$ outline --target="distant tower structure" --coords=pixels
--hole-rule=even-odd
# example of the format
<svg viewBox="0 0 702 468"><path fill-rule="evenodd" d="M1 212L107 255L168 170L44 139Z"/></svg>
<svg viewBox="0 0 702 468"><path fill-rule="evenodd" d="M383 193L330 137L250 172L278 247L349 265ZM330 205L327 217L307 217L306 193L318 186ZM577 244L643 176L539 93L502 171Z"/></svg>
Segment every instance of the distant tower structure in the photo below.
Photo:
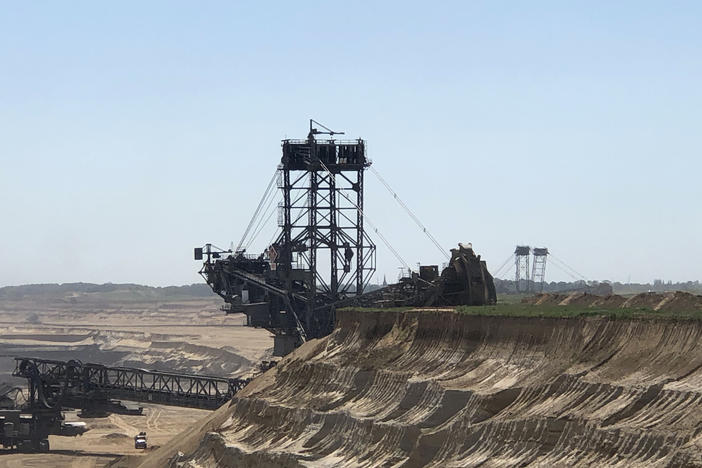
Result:
<svg viewBox="0 0 702 468"><path fill-rule="evenodd" d="M547 248L533 248L533 262L532 279L535 289L538 288L539 292L543 292L543 290L545 279L545 274L547 259L549 253Z"/></svg>
<svg viewBox="0 0 702 468"><path fill-rule="evenodd" d="M531 248L528 246L517 246L514 253L515 257L515 281L517 292L528 292L530 288L530 276L529 261L531 252Z"/></svg>

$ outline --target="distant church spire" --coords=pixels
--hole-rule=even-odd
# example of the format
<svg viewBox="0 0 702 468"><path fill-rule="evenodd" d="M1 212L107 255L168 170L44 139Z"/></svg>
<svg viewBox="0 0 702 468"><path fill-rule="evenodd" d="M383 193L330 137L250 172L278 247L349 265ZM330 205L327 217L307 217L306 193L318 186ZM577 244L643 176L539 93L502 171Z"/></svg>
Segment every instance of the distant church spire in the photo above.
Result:
<svg viewBox="0 0 702 468"><path fill-rule="evenodd" d="M384 274L382 286L387 286L386 276Z"/></svg>

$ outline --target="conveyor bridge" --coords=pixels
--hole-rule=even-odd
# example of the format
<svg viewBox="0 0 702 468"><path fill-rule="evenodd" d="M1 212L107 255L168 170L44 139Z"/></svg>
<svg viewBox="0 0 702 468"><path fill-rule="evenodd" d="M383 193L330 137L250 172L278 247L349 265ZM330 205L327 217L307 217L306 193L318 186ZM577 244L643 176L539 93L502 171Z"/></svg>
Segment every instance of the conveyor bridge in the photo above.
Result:
<svg viewBox="0 0 702 468"><path fill-rule="evenodd" d="M21 357L17 357L13 376L28 378L30 393L30 404L48 408L56 407L89 409L111 404L111 399L120 399L137 402L143 402L194 408L215 409L229 400L251 380L249 379L227 378L120 367L110 367L98 364L84 363L75 360L63 361Z"/></svg>

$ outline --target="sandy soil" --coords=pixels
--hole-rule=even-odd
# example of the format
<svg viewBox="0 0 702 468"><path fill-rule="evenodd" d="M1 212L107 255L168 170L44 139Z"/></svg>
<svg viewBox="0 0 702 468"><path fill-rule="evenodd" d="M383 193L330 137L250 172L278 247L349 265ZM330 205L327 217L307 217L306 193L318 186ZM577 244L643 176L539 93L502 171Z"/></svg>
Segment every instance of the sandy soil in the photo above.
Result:
<svg viewBox="0 0 702 468"><path fill-rule="evenodd" d="M87 423L89 431L79 437L66 437L50 436L51 454L14 454L6 452L0 455L0 466L12 467L16 466L57 467L71 466L80 467L101 467L122 456L129 455L140 457L165 444L175 435L199 420L210 415L210 411L193 409L141 404L144 408L144 416L112 415L105 418L80 419L74 412L66 412L66 421L82 421ZM150 448L146 451L134 449L133 436L141 431L147 431Z"/></svg>
<svg viewBox="0 0 702 468"><path fill-rule="evenodd" d="M524 298L521 303L536 305L572 305L602 308L645 308L653 311L674 312L697 312L702 311L702 296L680 291L659 293L654 292L637 294L630 297L615 295L601 296L584 292L575 292L568 294L562 294L544 293Z"/></svg>
<svg viewBox="0 0 702 468"><path fill-rule="evenodd" d="M0 300L0 380L20 384L26 383L10 376L14 366L13 356L28 356L52 359L79 359L86 362L223 376L250 375L254 366L271 355L272 339L268 332L245 327L243 316L227 316L219 309L222 303L218 298L199 298L158 301L148 300L107 301L97 295L72 297L67 300L46 300L30 298L19 300ZM85 420L90 430L77 438L50 437L51 454L14 454L0 450L0 466L83 467L103 466L121 455L145 456L145 452L133 449L133 435L145 429L152 447L163 445L174 436L212 413L204 410L140 404L145 407L144 416L111 415L107 418L81 419L73 412L66 414L67 420Z"/></svg>
<svg viewBox="0 0 702 468"><path fill-rule="evenodd" d="M340 311L338 327L330 337L309 342L243 390L231 403L143 459L123 462L120 466L163 467L308 466L489 466L702 466L702 322L694 321L587 318L555 319L468 316L445 311L373 312Z"/></svg>

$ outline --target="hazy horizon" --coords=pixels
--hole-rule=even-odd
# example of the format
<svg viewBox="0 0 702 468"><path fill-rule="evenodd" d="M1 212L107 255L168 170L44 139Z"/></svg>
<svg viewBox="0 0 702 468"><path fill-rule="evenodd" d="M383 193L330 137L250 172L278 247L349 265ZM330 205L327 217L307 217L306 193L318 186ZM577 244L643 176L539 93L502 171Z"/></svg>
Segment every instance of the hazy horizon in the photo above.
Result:
<svg viewBox="0 0 702 468"><path fill-rule="evenodd" d="M418 2L270 4L160 2L105 4L77 2L66 4L6 3L0 22L3 40L0 46L0 194L4 207L0 243L0 286L45 283L131 283L160 286L202 283L191 250L208 242L227 248L238 242L280 158L280 139L305 137L309 118L367 141L373 165L448 251L459 242L471 242L493 273L519 244L545 247L588 279L639 282L702 280L696 260L702 256L702 221L698 215L702 195L699 126L702 109L702 36L699 3L610 2L501 4L490 2L448 2L439 7ZM366 173L367 215L409 264L440 264L446 260L397 205L371 172ZM399 263L371 231L378 248L378 272L372 283L395 280ZM261 251L273 234L276 215L249 251ZM547 267L547 281L572 280L566 273Z"/></svg>

